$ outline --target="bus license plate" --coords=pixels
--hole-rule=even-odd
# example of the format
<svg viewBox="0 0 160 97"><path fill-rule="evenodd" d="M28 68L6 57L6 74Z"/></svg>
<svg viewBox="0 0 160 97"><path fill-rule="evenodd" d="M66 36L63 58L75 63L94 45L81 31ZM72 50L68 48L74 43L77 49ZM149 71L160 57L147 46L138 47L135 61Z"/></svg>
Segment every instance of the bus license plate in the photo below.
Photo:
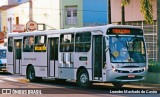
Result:
<svg viewBox="0 0 160 97"><path fill-rule="evenodd" d="M130 74L129 73L128 78L135 78L135 75L134 74Z"/></svg>

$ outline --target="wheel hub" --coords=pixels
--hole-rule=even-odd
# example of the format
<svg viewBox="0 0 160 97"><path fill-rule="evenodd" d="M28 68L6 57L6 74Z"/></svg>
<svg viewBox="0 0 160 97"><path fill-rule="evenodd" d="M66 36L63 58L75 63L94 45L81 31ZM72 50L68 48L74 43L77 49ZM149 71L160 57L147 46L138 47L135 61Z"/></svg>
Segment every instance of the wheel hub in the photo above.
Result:
<svg viewBox="0 0 160 97"><path fill-rule="evenodd" d="M86 74L82 74L80 78L81 83L86 83L86 82L88 79Z"/></svg>

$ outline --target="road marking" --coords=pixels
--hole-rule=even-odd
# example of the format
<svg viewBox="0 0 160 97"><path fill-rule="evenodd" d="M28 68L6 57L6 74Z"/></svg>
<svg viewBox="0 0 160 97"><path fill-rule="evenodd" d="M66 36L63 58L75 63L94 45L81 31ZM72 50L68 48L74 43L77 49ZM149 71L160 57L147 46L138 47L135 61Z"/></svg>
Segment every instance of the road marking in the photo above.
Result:
<svg viewBox="0 0 160 97"><path fill-rule="evenodd" d="M0 83L5 81L1 80L0 79Z"/></svg>
<svg viewBox="0 0 160 97"><path fill-rule="evenodd" d="M13 81L14 82L18 82L18 81L12 78L2 78L2 80Z"/></svg>

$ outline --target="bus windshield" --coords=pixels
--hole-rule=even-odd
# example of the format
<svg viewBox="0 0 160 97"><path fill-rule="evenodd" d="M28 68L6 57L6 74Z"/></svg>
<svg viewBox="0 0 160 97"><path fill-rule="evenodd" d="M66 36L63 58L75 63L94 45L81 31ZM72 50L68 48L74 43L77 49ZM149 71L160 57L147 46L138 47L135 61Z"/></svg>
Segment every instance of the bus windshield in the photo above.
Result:
<svg viewBox="0 0 160 97"><path fill-rule="evenodd" d="M0 59L6 59L6 50L0 50Z"/></svg>
<svg viewBox="0 0 160 97"><path fill-rule="evenodd" d="M109 46L111 62L114 63L118 62L121 63L119 62L134 63L139 63L146 62L146 58L145 45L143 37L129 36L131 37L127 36L121 36L115 35L117 36L110 36L109 39Z"/></svg>

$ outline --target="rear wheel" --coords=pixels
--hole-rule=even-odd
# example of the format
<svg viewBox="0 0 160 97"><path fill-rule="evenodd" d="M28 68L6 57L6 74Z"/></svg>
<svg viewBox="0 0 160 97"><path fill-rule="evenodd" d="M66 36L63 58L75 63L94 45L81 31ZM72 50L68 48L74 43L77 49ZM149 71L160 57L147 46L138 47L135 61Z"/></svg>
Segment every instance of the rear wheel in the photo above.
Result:
<svg viewBox="0 0 160 97"><path fill-rule="evenodd" d="M33 66L29 66L27 70L27 76L30 82L35 82L36 80L35 71Z"/></svg>
<svg viewBox="0 0 160 97"><path fill-rule="evenodd" d="M77 84L81 87L82 87L86 88L90 86L89 77L88 72L84 69L82 70L78 73Z"/></svg>
<svg viewBox="0 0 160 97"><path fill-rule="evenodd" d="M125 83L118 82L114 82L111 84L113 84L115 88L121 88L124 84Z"/></svg>

